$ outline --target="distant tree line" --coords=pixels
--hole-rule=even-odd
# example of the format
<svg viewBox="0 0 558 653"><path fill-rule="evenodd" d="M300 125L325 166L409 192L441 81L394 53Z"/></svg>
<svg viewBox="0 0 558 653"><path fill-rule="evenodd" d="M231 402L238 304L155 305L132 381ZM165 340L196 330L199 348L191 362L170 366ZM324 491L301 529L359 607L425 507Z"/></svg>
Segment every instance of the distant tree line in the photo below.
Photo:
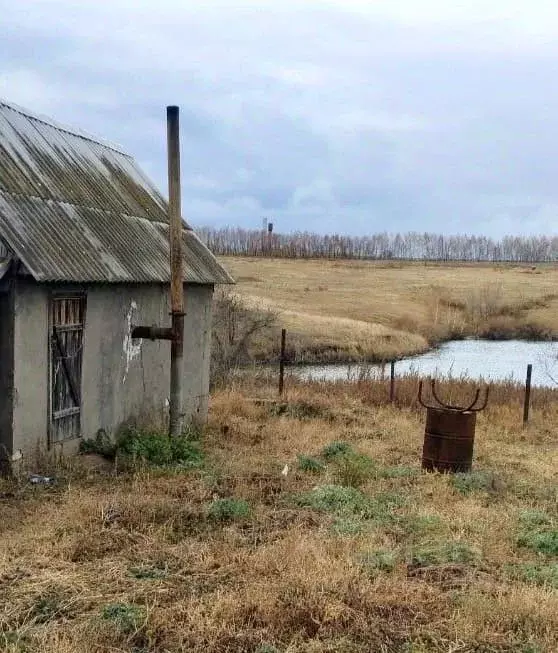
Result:
<svg viewBox="0 0 558 653"><path fill-rule="evenodd" d="M411 232L400 234L379 233L367 236L324 235L306 232L297 232L289 234L269 233L263 230L249 230L238 228L204 228L197 229L198 234L215 255L230 256L266 256L292 258L367 259L376 260L388 260L392 259L413 260L492 262L500 261L515 262L558 262L558 237L534 236L527 237L507 236L497 240L483 236L465 235L446 236L430 233Z"/></svg>

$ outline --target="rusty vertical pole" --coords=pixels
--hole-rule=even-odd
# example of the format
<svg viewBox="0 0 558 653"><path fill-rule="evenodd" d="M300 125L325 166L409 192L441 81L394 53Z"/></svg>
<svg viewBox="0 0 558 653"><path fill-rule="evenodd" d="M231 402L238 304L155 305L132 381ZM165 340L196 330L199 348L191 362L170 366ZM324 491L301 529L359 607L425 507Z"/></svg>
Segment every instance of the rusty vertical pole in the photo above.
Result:
<svg viewBox="0 0 558 653"><path fill-rule="evenodd" d="M286 329L283 328L281 332L281 346L280 355L279 378L279 396L282 396L284 388L284 369L285 359L286 337Z"/></svg>
<svg viewBox="0 0 558 653"><path fill-rule="evenodd" d="M182 226L181 203L180 167L179 121L179 108L175 106L167 106L167 115L168 177L169 191L169 202L168 206L170 239L170 259L171 279L170 290L172 325L170 387L169 436L179 436L182 432L183 404L183 378L184 298L182 260Z"/></svg>
<svg viewBox="0 0 558 653"><path fill-rule="evenodd" d="M532 364L528 364L527 369L526 379L525 386L524 407L523 416L523 423L524 427L528 422L529 418L531 387L532 367Z"/></svg>
<svg viewBox="0 0 558 653"><path fill-rule="evenodd" d="M390 403L393 403L395 398L395 362L396 361L392 360L390 366Z"/></svg>

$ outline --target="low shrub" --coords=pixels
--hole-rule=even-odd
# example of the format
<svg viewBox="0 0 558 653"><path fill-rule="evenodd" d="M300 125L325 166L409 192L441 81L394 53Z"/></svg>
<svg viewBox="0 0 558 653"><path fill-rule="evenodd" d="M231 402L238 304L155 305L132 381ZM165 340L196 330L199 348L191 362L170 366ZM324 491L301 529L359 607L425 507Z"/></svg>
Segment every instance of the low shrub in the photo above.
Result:
<svg viewBox="0 0 558 653"><path fill-rule="evenodd" d="M203 462L203 455L197 443L186 437L170 437L166 434L154 431L149 431L128 427L118 433L116 444L116 449L119 457L131 460L138 460L156 466L164 466L177 465L188 468L198 467Z"/></svg>
<svg viewBox="0 0 558 653"><path fill-rule="evenodd" d="M203 461L203 455L198 441L199 434L194 428L179 437L170 437L166 434L155 430L148 430L130 426L125 426L119 432L113 442L102 429L98 432L95 438L83 440L80 445L81 453L95 453L109 459L118 458L126 462L140 462L155 466L178 466L184 468L190 468L199 467Z"/></svg>

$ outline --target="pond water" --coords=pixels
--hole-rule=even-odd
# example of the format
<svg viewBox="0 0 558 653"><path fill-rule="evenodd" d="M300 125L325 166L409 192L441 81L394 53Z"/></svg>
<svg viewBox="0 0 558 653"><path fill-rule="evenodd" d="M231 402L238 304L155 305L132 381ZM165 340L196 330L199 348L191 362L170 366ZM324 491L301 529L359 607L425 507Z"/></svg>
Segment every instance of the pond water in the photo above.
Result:
<svg viewBox="0 0 558 653"><path fill-rule="evenodd" d="M528 364L533 364L532 385L554 387L558 385L558 342L529 342L517 340L497 341L469 339L449 342L432 351L396 362L396 376L412 372L424 377L430 376L435 378L450 377L457 378L464 376L473 379L481 379L494 381L509 380L524 383ZM332 380L358 378L359 372L359 365L336 365L310 366L291 368L291 372L299 378ZM381 377L382 371L380 366L366 366L375 377ZM387 378L390 372L388 364L383 371Z"/></svg>

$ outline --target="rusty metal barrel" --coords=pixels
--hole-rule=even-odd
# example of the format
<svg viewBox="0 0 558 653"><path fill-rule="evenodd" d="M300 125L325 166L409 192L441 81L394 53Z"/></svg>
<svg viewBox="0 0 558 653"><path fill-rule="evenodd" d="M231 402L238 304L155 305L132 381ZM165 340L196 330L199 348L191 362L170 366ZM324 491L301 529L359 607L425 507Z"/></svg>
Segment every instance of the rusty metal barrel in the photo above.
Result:
<svg viewBox="0 0 558 653"><path fill-rule="evenodd" d="M471 470L473 455L476 420L476 413L472 412L463 413L428 407L426 421L422 459L422 468L426 470L433 470L445 472L467 472Z"/></svg>
<svg viewBox="0 0 558 653"><path fill-rule="evenodd" d="M469 405L465 407L454 406L446 404L440 400L436 393L434 379L431 383L432 394L438 405L427 405L422 398L422 381L419 385L419 402L427 409L427 413L422 456L422 468L429 471L450 472L470 472L473 458L476 421L476 413L485 408L488 398L488 387L483 404L477 405L480 390L477 390L474 401Z"/></svg>

